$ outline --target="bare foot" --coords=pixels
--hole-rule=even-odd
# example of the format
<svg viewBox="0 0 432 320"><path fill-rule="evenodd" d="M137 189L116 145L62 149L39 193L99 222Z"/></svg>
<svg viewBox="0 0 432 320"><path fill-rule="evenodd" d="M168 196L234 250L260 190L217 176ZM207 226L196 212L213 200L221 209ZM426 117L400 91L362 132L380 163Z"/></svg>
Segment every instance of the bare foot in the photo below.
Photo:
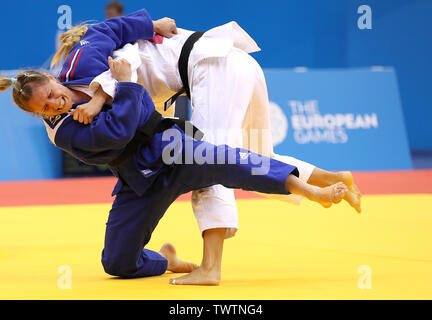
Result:
<svg viewBox="0 0 432 320"><path fill-rule="evenodd" d="M177 257L176 251L173 245L169 243L165 243L161 248L159 252L160 254L168 260L168 263L167 270L172 272L175 273L188 273L198 268L198 265L192 263L184 262Z"/></svg>
<svg viewBox="0 0 432 320"><path fill-rule="evenodd" d="M352 174L350 171L342 171L337 173L338 176L340 181L345 183L348 188L348 192L346 194L343 198L346 201L359 213L361 213L361 196L362 196L357 186L355 185Z"/></svg>
<svg viewBox="0 0 432 320"><path fill-rule="evenodd" d="M352 187L353 192L359 196L361 198L362 196L360 191L356 185L355 184L354 182L351 187Z"/></svg>
<svg viewBox="0 0 432 320"><path fill-rule="evenodd" d="M359 193L355 193L351 187L346 194L343 199L349 203L358 213L361 213L361 194Z"/></svg>
<svg viewBox="0 0 432 320"><path fill-rule="evenodd" d="M194 270L190 273L186 275L176 278L170 279L169 283L175 285L219 285L220 279L220 271L215 268L208 269L201 266L199 268Z"/></svg>
<svg viewBox="0 0 432 320"><path fill-rule="evenodd" d="M327 187L322 188L318 188L316 194L310 198L313 201L319 202L322 206L327 207L325 208L329 207L334 203L339 203L343 198L348 191L348 189L346 185L342 182L337 183Z"/></svg>

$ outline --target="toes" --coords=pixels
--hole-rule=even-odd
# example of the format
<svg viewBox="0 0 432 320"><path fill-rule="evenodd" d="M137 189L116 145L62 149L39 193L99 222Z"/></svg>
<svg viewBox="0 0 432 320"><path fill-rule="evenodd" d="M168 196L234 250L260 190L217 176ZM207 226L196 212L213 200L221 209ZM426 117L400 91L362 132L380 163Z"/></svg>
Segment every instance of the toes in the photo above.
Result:
<svg viewBox="0 0 432 320"><path fill-rule="evenodd" d="M344 183L338 183L334 185L333 189L333 193L332 202L337 204L338 203L339 203L348 191L348 189Z"/></svg>
<svg viewBox="0 0 432 320"><path fill-rule="evenodd" d="M192 272L192 271L197 269L200 267L197 265L192 263L188 263L188 265L186 267L187 271L186 269L185 272Z"/></svg>
<svg viewBox="0 0 432 320"><path fill-rule="evenodd" d="M335 186L335 193L339 196L346 193L348 190L348 189L344 183L340 183Z"/></svg>
<svg viewBox="0 0 432 320"><path fill-rule="evenodd" d="M339 184L338 182L338 187L342 189L348 190L348 189L345 183L341 182Z"/></svg>

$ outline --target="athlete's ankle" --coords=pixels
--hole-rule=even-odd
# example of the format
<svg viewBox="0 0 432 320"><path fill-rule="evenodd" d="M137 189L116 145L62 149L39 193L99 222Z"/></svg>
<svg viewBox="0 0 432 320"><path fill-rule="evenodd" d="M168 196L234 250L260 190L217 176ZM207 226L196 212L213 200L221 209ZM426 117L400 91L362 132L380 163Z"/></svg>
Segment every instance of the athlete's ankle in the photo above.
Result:
<svg viewBox="0 0 432 320"><path fill-rule="evenodd" d="M201 270L208 273L215 272L220 272L220 265L219 265L215 262L203 261L200 266Z"/></svg>
<svg viewBox="0 0 432 320"><path fill-rule="evenodd" d="M320 200L320 196L321 196L320 192L321 188L320 187L312 186L306 190L305 193L305 197L312 201L317 202Z"/></svg>

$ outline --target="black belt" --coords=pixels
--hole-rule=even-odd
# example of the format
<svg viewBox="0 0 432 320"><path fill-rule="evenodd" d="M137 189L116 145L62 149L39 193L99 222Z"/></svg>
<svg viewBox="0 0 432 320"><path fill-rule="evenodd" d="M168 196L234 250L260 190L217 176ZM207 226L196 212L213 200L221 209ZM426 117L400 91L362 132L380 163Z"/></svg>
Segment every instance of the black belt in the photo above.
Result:
<svg viewBox="0 0 432 320"><path fill-rule="evenodd" d="M183 120L176 118L164 118L155 110L150 116L145 125L137 130L134 137L127 145L124 151L115 159L108 164L112 167L116 167L119 165L135 152L139 150L144 146L150 143L153 137L157 133L162 132L174 125L178 125L186 134L197 140L201 140L204 134L188 121ZM152 163L147 163L143 158L142 160L147 166L153 167L162 163L162 155L159 159ZM188 124L193 129L191 133L186 127Z"/></svg>
<svg viewBox="0 0 432 320"><path fill-rule="evenodd" d="M183 85L183 89L178 92L165 102L164 107L165 112L175 101L180 95L186 93L190 100L190 91L188 77L188 60L191 52L195 43L200 39L204 32L198 31L192 34L185 42L182 48L179 59L178 63L178 67L180 75Z"/></svg>

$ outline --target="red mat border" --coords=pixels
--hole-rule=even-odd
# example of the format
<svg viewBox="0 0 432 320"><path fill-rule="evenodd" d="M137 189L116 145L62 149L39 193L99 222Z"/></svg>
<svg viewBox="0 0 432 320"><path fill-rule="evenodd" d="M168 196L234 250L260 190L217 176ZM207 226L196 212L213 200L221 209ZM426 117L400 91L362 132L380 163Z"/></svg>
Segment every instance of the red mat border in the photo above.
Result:
<svg viewBox="0 0 432 320"><path fill-rule="evenodd" d="M107 177L100 178L82 178L16 182L0 182L0 206L24 206L47 205L86 204L103 203L111 203L113 199L111 196L111 192L116 182L115 178ZM366 195L369 194L417 194L432 193L432 170L410 170L404 171L353 172L354 178L362 193ZM254 193L240 190L236 190L236 196L238 199L245 198L259 198L260 196ZM183 201L190 199L190 193L180 197L178 200Z"/></svg>

